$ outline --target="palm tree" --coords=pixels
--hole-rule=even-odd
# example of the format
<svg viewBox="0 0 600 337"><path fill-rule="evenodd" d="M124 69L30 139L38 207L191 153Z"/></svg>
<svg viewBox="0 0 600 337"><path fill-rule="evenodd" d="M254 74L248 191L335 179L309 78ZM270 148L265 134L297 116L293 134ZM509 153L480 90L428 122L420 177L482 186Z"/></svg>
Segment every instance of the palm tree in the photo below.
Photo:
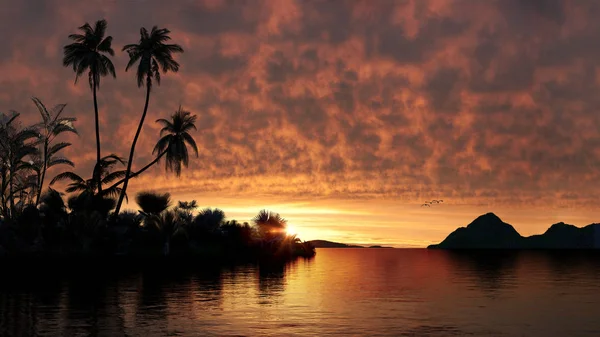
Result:
<svg viewBox="0 0 600 337"><path fill-rule="evenodd" d="M178 204L178 208L188 211L192 211L198 207L197 201L195 200L193 200L189 202L183 201L179 201Z"/></svg>
<svg viewBox="0 0 600 337"><path fill-rule="evenodd" d="M160 119L155 122L162 123L161 136L152 153L157 155L154 160L136 172L130 174L129 179L136 177L160 161L166 155L166 170L174 171L178 176L181 171L181 165L187 166L189 162L189 154L187 148L188 144L198 157L198 151L197 146L193 138L188 131L192 130L196 130L195 122L197 117L189 112L184 110L180 107L171 117L171 122L164 119ZM111 188L120 185L126 180L122 179L112 185Z"/></svg>
<svg viewBox="0 0 600 337"><path fill-rule="evenodd" d="M162 242L162 253L166 256L170 254L171 242L173 238L182 237L187 237L188 235L184 227L182 222L173 211L164 211L157 214L144 214L144 227L157 237L159 237Z"/></svg>
<svg viewBox="0 0 600 337"><path fill-rule="evenodd" d="M17 174L13 174L13 199L18 200L15 205L15 210L19 212L23 210L25 206L33 205L35 196L37 195L37 183L39 179L39 175L35 167L30 164L31 161L24 161L19 166ZM35 153L30 155L35 155Z"/></svg>
<svg viewBox="0 0 600 337"><path fill-rule="evenodd" d="M4 211L4 216L7 217L14 214L15 210L15 201L18 197L18 192L20 197L20 201L24 202L22 192L31 185L25 182L30 179L18 175L32 169L31 161L26 161L26 157L34 155L37 149L34 143L28 141L32 139L37 139L38 133L32 128L25 128L21 129L17 124L17 120L20 114L13 111L11 115L0 114L0 153L2 177L2 207ZM17 183L20 187L15 189ZM8 195L5 194L8 187ZM9 206L5 205L8 201Z"/></svg>
<svg viewBox="0 0 600 337"><path fill-rule="evenodd" d="M1 206L2 214L6 219L10 214L7 204L8 200L9 179L10 160L9 155L11 133L14 133L14 128L13 124L15 124L19 114L13 111L8 115L1 112L0 117L0 170L2 181L0 194L1 198Z"/></svg>
<svg viewBox="0 0 600 337"><path fill-rule="evenodd" d="M187 148L188 144L198 157L198 148L193 138L188 132L196 129L195 123L198 116L192 114L188 111L183 110L180 105L178 110L171 116L171 121L164 119L158 119L156 122L164 125L160 132L161 137L153 150L153 154L156 154L155 159L141 169L129 175L129 179L134 178L158 162L166 155L165 168L168 171L174 171L178 177L181 172L181 165L187 167L189 163L189 154ZM124 183L125 178L112 185L115 186Z"/></svg>
<svg viewBox="0 0 600 337"><path fill-rule="evenodd" d="M198 207L197 200L193 200L189 202L183 201L179 201L177 206L176 207L176 212L180 219L184 222L189 223L192 221L193 218L192 211Z"/></svg>
<svg viewBox="0 0 600 337"><path fill-rule="evenodd" d="M155 25L149 34L146 29L142 27L140 31L140 40L138 44L129 44L123 47L123 51L127 51L130 59L126 67L126 71L139 61L136 74L138 87L143 87L145 78L146 86L146 96L144 108L138 127L131 146L127 169L122 192L117 203L115 214L119 212L126 192L131 172L131 166L133 161L136 144L143 126L147 111L152 84L152 80L155 79L157 84L160 85L160 73L161 67L164 74L169 71L176 72L179 70L179 65L173 58L172 53L183 53L183 49L178 44L165 44L165 42L171 39L169 35L170 31L164 28L160 29Z"/></svg>
<svg viewBox="0 0 600 337"><path fill-rule="evenodd" d="M69 193L80 192L88 194L92 196L97 195L104 197L115 197L121 193L121 188L114 186L101 191L101 185L105 184L109 184L120 178L124 177L126 171L122 170L110 172L110 169L114 166L119 163L124 165L125 163L121 158L113 154L102 158L101 159L99 169L94 169L99 173L94 173L92 178L86 179L71 171L64 172L59 174L51 180L50 185L63 180L70 180L71 182L68 186L65 191ZM100 176L100 185L96 177L96 176Z"/></svg>
<svg viewBox="0 0 600 337"><path fill-rule="evenodd" d="M217 208L213 209L209 208L205 208L198 213L193 222L193 227L198 230L205 232L213 232L220 227L223 223L225 218L225 214L222 210Z"/></svg>
<svg viewBox="0 0 600 337"><path fill-rule="evenodd" d="M62 197L63 194L49 187L47 191L41 196L40 202L40 206L39 208L41 212L47 216L50 214L58 213L62 214L66 214L66 206Z"/></svg>
<svg viewBox="0 0 600 337"><path fill-rule="evenodd" d="M110 155L102 158L99 166L101 169L96 170L91 179L85 179L73 172L64 172L58 175L51 180L50 185L63 180L69 180L71 181L65 190L68 193L80 192L68 198L68 206L73 212L91 214L98 211L103 218L116 204L116 200L112 199L121 193L121 188L115 187L102 189L102 194L99 193L100 185L109 184L125 175L125 170L110 172L111 168L119 163L124 165L125 163L121 158L115 155ZM96 176L100 176L100 183L99 185Z"/></svg>
<svg viewBox="0 0 600 337"><path fill-rule="evenodd" d="M95 165L99 165L101 161L101 152L99 124L99 117L96 93L100 85L100 77L110 75L116 78L115 68L107 54L114 57L114 52L111 46L112 42L112 36L105 36L107 25L107 21L103 19L96 22L94 28L87 22L79 28L84 34L72 34L68 37L75 42L64 47L63 67L73 66L73 71L76 73L75 84L81 75L88 71L89 82L93 93L93 97L95 117L96 147L97 160ZM99 181L101 177L94 177ZM97 184L100 188L102 184Z"/></svg>
<svg viewBox="0 0 600 337"><path fill-rule="evenodd" d="M272 212L265 210L261 210L253 219L254 224L258 228L259 232L263 238L269 239L280 234L284 233L287 224L287 220L283 218L277 213Z"/></svg>
<svg viewBox="0 0 600 337"><path fill-rule="evenodd" d="M189 157L187 149L188 144L198 157L198 151L197 146L194 140L188 132L192 130L196 130L195 124L197 117L188 111L183 110L181 106L171 117L171 121L164 119L157 120L163 127L160 132L161 137L153 150L153 154L161 155L166 153L165 169L168 171L174 171L177 176L180 176L182 164L186 168L189 163Z"/></svg>
<svg viewBox="0 0 600 337"><path fill-rule="evenodd" d="M171 197L169 193L160 194L144 191L140 192L136 195L136 201L139 206L142 210L142 212L148 214L157 215L161 213L165 210L170 207L171 203Z"/></svg>
<svg viewBox="0 0 600 337"><path fill-rule="evenodd" d="M62 142L56 144L52 144L53 140L61 134L67 132L78 133L73 124L77 119L73 117L61 117L62 112L67 104L60 104L49 110L44 105L38 98L33 97L32 99L39 111L42 118L42 121L34 126L39 130L40 136L41 150L35 161L37 170L39 172L37 184L37 193L35 203L36 207L39 203L47 170L53 166L61 164L65 164L74 167L74 163L65 157L60 157L56 156L59 151L71 145L70 143Z"/></svg>
<svg viewBox="0 0 600 337"><path fill-rule="evenodd" d="M191 222L186 223L186 229L190 239L196 242L208 242L217 240L221 233L219 230L226 217L224 212L220 209L216 208L213 209L209 208L205 208L198 212Z"/></svg>

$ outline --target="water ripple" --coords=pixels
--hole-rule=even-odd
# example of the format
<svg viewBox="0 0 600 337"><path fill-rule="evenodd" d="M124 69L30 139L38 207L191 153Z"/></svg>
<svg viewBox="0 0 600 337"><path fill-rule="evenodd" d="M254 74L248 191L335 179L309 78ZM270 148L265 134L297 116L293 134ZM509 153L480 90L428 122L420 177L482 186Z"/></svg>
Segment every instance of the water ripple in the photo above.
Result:
<svg viewBox="0 0 600 337"><path fill-rule="evenodd" d="M597 319L600 305L600 259L593 253L520 252L472 254L422 250L358 249L319 249L315 259L277 266L201 267L189 270L139 270L121 274L100 271L87 275L44 275L43 279L6 272L0 280L0 336L307 336L495 336L599 336L600 323Z"/></svg>

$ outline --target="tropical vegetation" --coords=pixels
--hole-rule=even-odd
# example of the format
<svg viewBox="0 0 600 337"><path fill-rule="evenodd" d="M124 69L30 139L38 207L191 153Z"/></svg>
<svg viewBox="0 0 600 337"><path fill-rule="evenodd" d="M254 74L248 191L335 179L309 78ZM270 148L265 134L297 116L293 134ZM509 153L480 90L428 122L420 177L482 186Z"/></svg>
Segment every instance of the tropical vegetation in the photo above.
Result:
<svg viewBox="0 0 600 337"><path fill-rule="evenodd" d="M110 57L115 56L112 46L112 36L106 36L108 26L106 20L99 20L93 26L87 23L79 27L80 33L67 36L74 42L64 47L63 66L72 68L76 75L75 82L87 72L94 103L94 123L96 143L96 160L91 171L83 176L75 170L75 163L65 156L65 150L73 145L62 138L68 134L78 135L75 118L62 115L68 105L60 103L49 109L38 97L31 98L40 115L40 121L30 126L23 126L18 112L0 113L0 255L87 256L187 256L241 260L286 260L300 256L309 257L316 253L312 245L286 233L286 220L276 213L263 210L249 223L228 219L222 210L207 208L198 210L199 206L195 200L173 202L170 194L153 191L142 191L134 195L139 211L121 210L124 199L128 201L128 182L162 161L167 172L173 172L177 178L190 163L190 151L198 157L198 147L193 137L198 117L180 106L169 117L156 120L161 129L152 153L153 159L138 169L134 169L135 151L149 108L150 93L154 83L160 85L161 73L178 72L181 65L172 57L176 53L182 53L183 49L178 44L168 44L170 31L164 28L154 27L149 31L141 27L139 43L126 45L123 49L130 57L125 71L137 64L136 78L138 87L146 86L146 97L140 120L126 159L116 154L102 154L100 120L97 97L101 77L111 75L116 79L116 72ZM56 185L65 185L61 192ZM68 166L69 170L57 171Z"/></svg>

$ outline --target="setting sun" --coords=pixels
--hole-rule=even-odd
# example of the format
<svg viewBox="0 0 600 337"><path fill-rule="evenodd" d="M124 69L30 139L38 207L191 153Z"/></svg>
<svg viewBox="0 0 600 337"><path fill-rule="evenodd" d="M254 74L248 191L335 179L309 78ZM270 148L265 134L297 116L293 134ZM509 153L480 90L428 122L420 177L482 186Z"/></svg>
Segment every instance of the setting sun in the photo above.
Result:
<svg viewBox="0 0 600 337"><path fill-rule="evenodd" d="M297 230L294 226L288 225L287 225L286 229L286 233L289 235L296 235L298 234Z"/></svg>

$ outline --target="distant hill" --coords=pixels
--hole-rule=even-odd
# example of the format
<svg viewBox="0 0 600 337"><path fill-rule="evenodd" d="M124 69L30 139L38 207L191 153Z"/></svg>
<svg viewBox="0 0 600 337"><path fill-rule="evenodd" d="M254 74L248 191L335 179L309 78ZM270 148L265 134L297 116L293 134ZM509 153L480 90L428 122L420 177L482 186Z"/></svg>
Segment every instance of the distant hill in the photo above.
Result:
<svg viewBox="0 0 600 337"><path fill-rule="evenodd" d="M364 247L356 245L350 245L342 243L333 242L324 240L314 240L310 241L307 241L312 244L313 244L315 248L364 248Z"/></svg>
<svg viewBox="0 0 600 337"><path fill-rule="evenodd" d="M388 247L377 245L368 246L352 245L342 243L334 242L323 240L314 240L310 241L307 241L312 244L317 248L391 248L393 247Z"/></svg>
<svg viewBox="0 0 600 337"><path fill-rule="evenodd" d="M600 248L600 224L591 224L581 228L561 222L553 225L543 234L526 237L521 236L511 225L504 222L493 213L488 213L478 217L466 227L458 228L439 244L431 245L427 248L456 249L587 249Z"/></svg>

